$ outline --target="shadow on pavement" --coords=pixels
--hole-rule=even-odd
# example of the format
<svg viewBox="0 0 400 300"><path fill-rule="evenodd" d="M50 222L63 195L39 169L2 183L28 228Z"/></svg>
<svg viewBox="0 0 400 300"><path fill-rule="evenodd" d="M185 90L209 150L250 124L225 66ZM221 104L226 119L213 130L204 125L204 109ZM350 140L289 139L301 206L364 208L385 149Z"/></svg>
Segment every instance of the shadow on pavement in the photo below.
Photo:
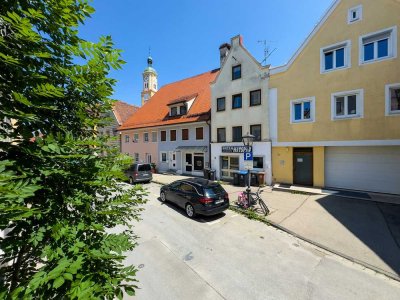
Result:
<svg viewBox="0 0 400 300"><path fill-rule="evenodd" d="M382 203L346 198L339 199L333 196L327 196L316 200L324 209L344 226L357 238L372 251L388 266L399 276L400 274L400 205ZM360 256L355 258L375 266L374 264L363 259L363 252ZM335 234L327 232L327 234ZM334 239L339 237L331 237ZM351 245L346 246L351 248Z"/></svg>
<svg viewBox="0 0 400 300"><path fill-rule="evenodd" d="M201 223L207 223L212 222L224 217L226 214L223 212L212 216L210 216L197 215L191 220ZM180 207L174 203L170 202L162 202L159 196L157 199L162 205L165 205L174 210L178 213L185 217L189 219L186 214L184 209Z"/></svg>

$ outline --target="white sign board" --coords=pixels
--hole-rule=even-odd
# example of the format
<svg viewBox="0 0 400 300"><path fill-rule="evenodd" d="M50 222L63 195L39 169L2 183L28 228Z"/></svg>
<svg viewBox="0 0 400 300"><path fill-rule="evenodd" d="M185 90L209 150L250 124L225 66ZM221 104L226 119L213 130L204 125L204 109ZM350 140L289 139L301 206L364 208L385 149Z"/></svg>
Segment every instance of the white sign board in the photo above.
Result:
<svg viewBox="0 0 400 300"><path fill-rule="evenodd" d="M253 169L253 160L249 161L251 160L247 160L245 161L244 162L244 168L247 170L249 170Z"/></svg>

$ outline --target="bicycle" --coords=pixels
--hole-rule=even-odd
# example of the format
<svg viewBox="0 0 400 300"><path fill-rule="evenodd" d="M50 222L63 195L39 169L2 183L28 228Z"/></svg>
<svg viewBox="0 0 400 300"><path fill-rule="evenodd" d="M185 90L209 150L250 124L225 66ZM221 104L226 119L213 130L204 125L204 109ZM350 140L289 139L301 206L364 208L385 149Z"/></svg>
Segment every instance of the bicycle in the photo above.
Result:
<svg viewBox="0 0 400 300"><path fill-rule="evenodd" d="M260 196L260 194L264 191L259 187L256 193L251 193L249 194L250 198L250 202L248 201L247 196L247 192L245 191L240 193L238 196L237 205L245 209L247 209L253 206L258 203L260 207L264 214L264 215L268 215L270 211L265 203Z"/></svg>

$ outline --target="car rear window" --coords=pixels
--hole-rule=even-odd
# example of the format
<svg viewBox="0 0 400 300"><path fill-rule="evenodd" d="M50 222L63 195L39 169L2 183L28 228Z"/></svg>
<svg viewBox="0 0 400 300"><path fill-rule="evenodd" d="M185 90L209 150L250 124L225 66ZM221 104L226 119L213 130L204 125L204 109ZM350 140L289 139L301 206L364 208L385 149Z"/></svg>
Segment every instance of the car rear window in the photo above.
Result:
<svg viewBox="0 0 400 300"><path fill-rule="evenodd" d="M205 188L204 187L205 194L209 197L211 197L215 195L219 195L225 193L225 191L221 185L212 185L214 186L209 186Z"/></svg>
<svg viewBox="0 0 400 300"><path fill-rule="evenodd" d="M151 171L151 167L150 164L142 164L144 165L139 165L138 167L138 171Z"/></svg>

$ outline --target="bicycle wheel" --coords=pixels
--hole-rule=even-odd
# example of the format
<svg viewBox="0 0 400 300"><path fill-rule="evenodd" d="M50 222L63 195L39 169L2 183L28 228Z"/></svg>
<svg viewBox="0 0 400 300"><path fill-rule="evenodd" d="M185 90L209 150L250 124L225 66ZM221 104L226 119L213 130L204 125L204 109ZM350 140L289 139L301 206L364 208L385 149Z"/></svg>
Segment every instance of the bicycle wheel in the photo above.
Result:
<svg viewBox="0 0 400 300"><path fill-rule="evenodd" d="M262 199L259 199L259 204L264 213L264 215L268 215L270 211L265 203Z"/></svg>

